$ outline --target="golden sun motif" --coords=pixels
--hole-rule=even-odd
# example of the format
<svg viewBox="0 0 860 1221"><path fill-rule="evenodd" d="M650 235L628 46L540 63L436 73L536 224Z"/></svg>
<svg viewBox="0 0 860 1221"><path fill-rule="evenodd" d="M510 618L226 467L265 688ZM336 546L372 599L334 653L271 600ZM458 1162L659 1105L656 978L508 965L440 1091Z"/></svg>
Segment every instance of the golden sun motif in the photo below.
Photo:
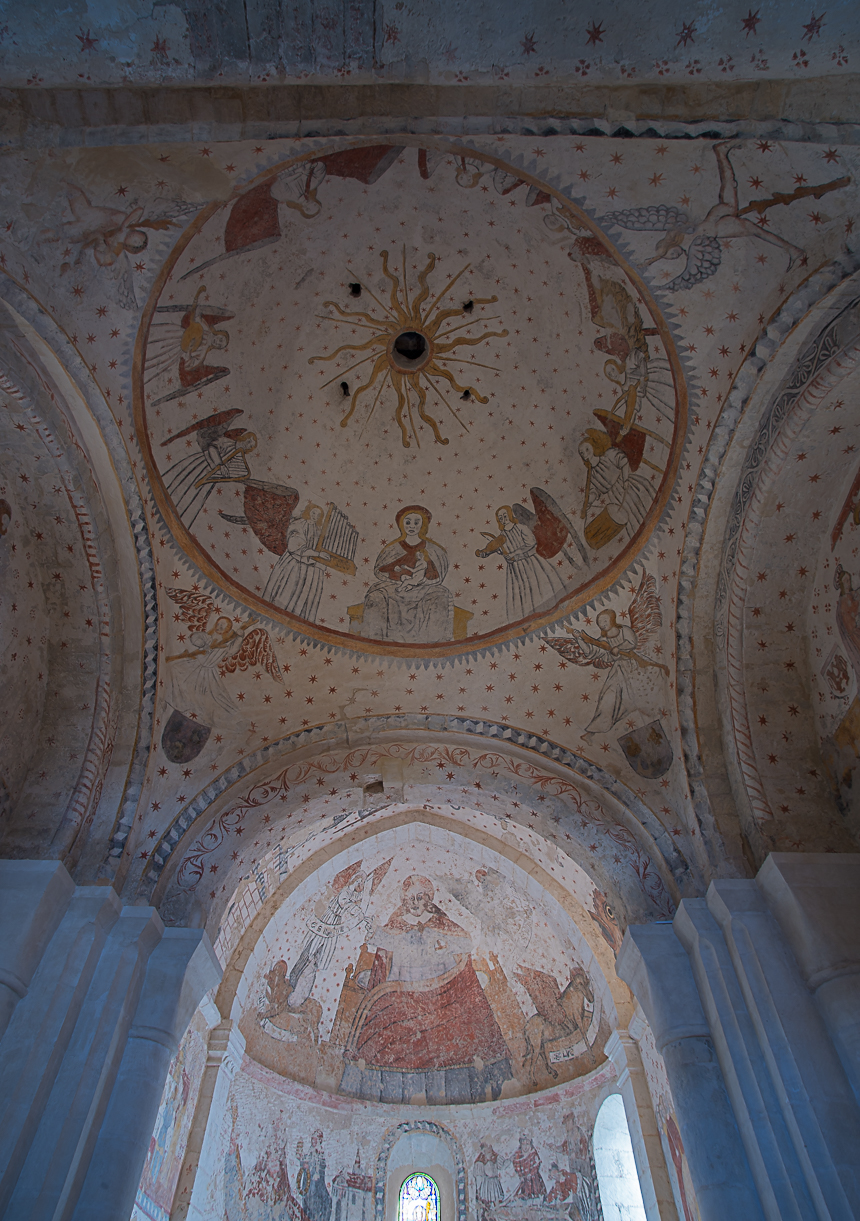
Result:
<svg viewBox="0 0 860 1221"><path fill-rule="evenodd" d="M410 448L410 431L420 447L413 411L413 404L420 418L431 427L436 443L448 444L448 438L442 436L438 422L427 408L428 389L434 392L462 428L469 430L436 382L444 379L465 401L470 397L483 404L489 401L471 385L461 385L447 365L451 363L497 370L468 356L450 355L459 346L478 346L488 339L507 337L507 330L451 338L455 333L499 318L478 316L459 325L440 329L452 319L466 317L474 306L494 304L498 297L473 298L462 307L442 309L440 303L471 264L465 265L425 307L431 291L426 280L435 267L436 257L432 252L426 265L417 277L420 290L410 305L406 271L406 251L403 247L403 281L388 268L388 251L381 252L383 273L391 283L390 306L385 306L366 285L358 281L387 317L361 311L346 311L333 301L324 302L353 326L372 330L374 334L363 343L346 343L329 355L311 357L309 363L335 360L343 351L371 353L335 376L340 378L370 361L374 362L368 378L351 395L349 409L341 421L341 427L347 427L361 398L380 382L363 427L368 424L387 385L393 386L397 399L394 417L401 431L403 447ZM334 317L319 315L324 321L338 321Z"/></svg>

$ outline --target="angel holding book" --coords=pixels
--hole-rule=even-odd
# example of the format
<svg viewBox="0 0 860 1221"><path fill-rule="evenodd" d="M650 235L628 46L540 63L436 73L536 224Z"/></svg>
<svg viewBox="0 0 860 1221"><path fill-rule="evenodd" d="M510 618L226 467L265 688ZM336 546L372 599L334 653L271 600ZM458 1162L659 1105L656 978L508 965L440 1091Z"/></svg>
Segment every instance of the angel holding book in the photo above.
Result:
<svg viewBox="0 0 860 1221"><path fill-rule="evenodd" d="M668 667L643 655L639 650L651 640L663 622L654 575L643 572L640 583L627 612L629 624L619 623L616 612L609 609L600 610L595 618L600 635L595 637L576 629L566 628L572 639L547 639L547 643L568 661L580 666L607 671L594 714L581 736L582 740L590 742L596 734L607 734L624 717L636 709L645 672L650 669L659 669L668 675Z"/></svg>

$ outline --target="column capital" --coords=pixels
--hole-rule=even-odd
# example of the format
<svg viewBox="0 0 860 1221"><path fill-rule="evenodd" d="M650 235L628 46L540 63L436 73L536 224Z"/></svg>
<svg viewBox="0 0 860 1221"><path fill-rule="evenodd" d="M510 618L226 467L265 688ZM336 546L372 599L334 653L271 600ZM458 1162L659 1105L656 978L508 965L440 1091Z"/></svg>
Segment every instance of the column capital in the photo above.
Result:
<svg viewBox="0 0 860 1221"><path fill-rule="evenodd" d="M814 990L830 980L860 972L860 938L856 935L860 924L860 854L800 853L770 853L757 876L756 884L771 909L795 955L805 982Z"/></svg>
<svg viewBox="0 0 860 1221"><path fill-rule="evenodd" d="M710 1033L693 976L688 956L671 925L662 923L628 926L616 963L617 974L630 986L653 1031L658 1051L662 1052L668 1044L687 1038L708 1037Z"/></svg>

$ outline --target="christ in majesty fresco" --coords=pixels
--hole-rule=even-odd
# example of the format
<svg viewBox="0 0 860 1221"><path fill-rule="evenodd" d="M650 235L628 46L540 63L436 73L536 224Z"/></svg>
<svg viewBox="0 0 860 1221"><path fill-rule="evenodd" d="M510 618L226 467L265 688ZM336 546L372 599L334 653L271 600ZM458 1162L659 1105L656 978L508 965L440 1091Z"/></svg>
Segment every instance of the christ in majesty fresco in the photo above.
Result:
<svg viewBox="0 0 860 1221"><path fill-rule="evenodd" d="M428 878L413 874L401 884L401 902L385 924L367 939L377 947L364 998L355 1015L346 1050L347 1061L340 1092L385 1101L409 1102L422 1094L430 1104L484 1101L488 1084L493 1098L498 1098L504 1081L511 1077L510 1052L471 962L472 937L434 902L434 886Z"/></svg>

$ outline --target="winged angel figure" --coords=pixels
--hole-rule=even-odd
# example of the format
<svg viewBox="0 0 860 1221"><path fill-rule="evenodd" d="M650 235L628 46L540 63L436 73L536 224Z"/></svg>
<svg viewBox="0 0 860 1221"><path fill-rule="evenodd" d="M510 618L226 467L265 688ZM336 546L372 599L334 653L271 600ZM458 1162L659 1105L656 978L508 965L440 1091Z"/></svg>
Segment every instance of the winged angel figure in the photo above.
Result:
<svg viewBox="0 0 860 1221"><path fill-rule="evenodd" d="M149 232L175 228L197 212L200 205L156 198L149 207L118 208L93 204L81 187L67 182L65 197L65 218L54 228L44 228L36 237L36 244L62 243L64 247L60 275L72 270L79 274L89 272L89 278L106 275L113 286L113 295L122 309L132 310L139 308L134 285L132 259L140 260L149 243Z"/></svg>
<svg viewBox="0 0 860 1221"><path fill-rule="evenodd" d="M652 205L608 213L602 219L602 224L614 224L631 231L662 232L666 235L658 241L655 255L645 261L647 265L665 259L676 260L686 256L686 265L683 271L666 284L667 291L688 290L715 274L721 262L721 242L732 238L750 237L785 250L789 255L788 270L805 255L805 251L748 219L745 213L756 211L763 217L766 205L789 203L795 198L817 191L822 194L844 184L843 180L813 188L802 188L790 195L775 195L771 200L755 201L741 209L739 205L737 180L728 154L739 145L723 141L713 145L718 167L720 183L719 200L698 225L692 225L687 213L672 205ZM689 235L689 245L683 245Z"/></svg>
<svg viewBox="0 0 860 1221"><path fill-rule="evenodd" d="M266 671L279 685L283 682L279 665L269 634L262 628L252 626L258 621L252 616L238 626L206 595L196 591L173 588L165 592L179 608L173 620L188 625L191 648L166 658L167 662L187 661L178 680L170 674L168 701L173 707L191 717L209 722L235 715L236 705L224 682L227 675L251 669ZM208 626L212 616L216 616L212 628Z"/></svg>
<svg viewBox="0 0 860 1221"><path fill-rule="evenodd" d="M580 666L608 671L599 696L595 713L581 736L584 741L591 741L595 735L609 733L620 719L636 709L644 671L658 669L668 676L668 667L641 654L639 650L652 639L662 623L662 614L654 575L643 571L639 586L626 613L630 624L619 624L615 610L601 610L595 617L600 636L593 637L579 630L566 628L572 639L549 638L545 641L566 660Z"/></svg>

